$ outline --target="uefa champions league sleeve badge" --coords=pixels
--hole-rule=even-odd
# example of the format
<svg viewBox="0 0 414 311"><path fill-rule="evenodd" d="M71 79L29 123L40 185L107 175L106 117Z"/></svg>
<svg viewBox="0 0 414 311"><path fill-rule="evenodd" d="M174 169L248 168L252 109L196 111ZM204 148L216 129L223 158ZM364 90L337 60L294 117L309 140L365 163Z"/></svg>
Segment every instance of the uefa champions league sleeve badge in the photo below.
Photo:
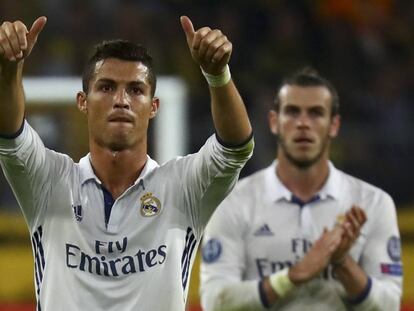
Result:
<svg viewBox="0 0 414 311"><path fill-rule="evenodd" d="M140 199L141 203L141 215L145 217L149 217L154 216L160 213L161 209L161 204L158 198L157 198L150 192L148 192L143 195Z"/></svg>

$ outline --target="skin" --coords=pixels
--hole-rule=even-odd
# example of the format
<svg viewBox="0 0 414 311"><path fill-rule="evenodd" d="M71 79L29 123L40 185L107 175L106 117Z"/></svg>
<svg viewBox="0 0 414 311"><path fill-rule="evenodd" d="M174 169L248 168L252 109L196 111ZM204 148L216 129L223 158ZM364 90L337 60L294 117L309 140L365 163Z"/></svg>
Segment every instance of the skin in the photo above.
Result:
<svg viewBox="0 0 414 311"><path fill-rule="evenodd" d="M79 110L87 115L89 142L92 163L95 173L115 198L120 196L138 177L147 160L147 133L150 120L155 117L159 107L159 98L151 96L151 87L148 80L148 68L140 62L125 61L113 58L97 62L94 76L89 85L89 93L79 92L76 97Z"/></svg>
<svg viewBox="0 0 414 311"><path fill-rule="evenodd" d="M285 186L296 196L305 202L311 199L322 187L328 178L329 168L328 164L331 140L337 136L340 125L340 116L331 116L331 106L332 98L328 88L321 86L304 87L295 85L284 85L278 95L281 103L279 111L270 111L268 117L270 129L279 139L277 155L278 163L276 173ZM360 233L360 229L367 219L364 212L359 206L352 206L332 230L325 230L302 260L289 269L288 276L294 285L299 286L318 276L331 263L339 280L343 285L350 298L358 296L363 290L367 283L367 277L365 273L353 259L347 254ZM279 298L270 285L269 279L265 278L263 285L269 303L274 304Z"/></svg>
<svg viewBox="0 0 414 311"><path fill-rule="evenodd" d="M271 132L279 137L279 146L277 154L278 162L277 174L287 188L304 201L308 200L322 187L329 173L328 164L330 140L338 135L340 123L340 116L331 117L331 95L326 87L303 87L286 85L278 92L281 103L279 112L269 111L269 123Z"/></svg>
<svg viewBox="0 0 414 311"><path fill-rule="evenodd" d="M96 64L95 73L90 85L90 93L79 92L76 99L79 110L88 117L88 132L92 165L96 175L115 199L128 189L139 176L146 162L147 144L147 133L149 121L155 117L160 104L159 99L151 96L148 80L148 68L141 63L110 58ZM23 64L35 45L38 37L47 22L46 17L38 17L29 30L21 21L4 22L0 27L0 134L6 135L16 133L23 122L25 101L22 83ZM232 80L226 84L220 87L209 87L213 121L217 133L224 142L230 145L238 145L247 141L253 131L243 102ZM209 74L218 75L223 72L230 59L232 52L232 44L220 30L205 27L195 30L191 20L186 16L181 16L180 21L192 57L196 64Z"/></svg>

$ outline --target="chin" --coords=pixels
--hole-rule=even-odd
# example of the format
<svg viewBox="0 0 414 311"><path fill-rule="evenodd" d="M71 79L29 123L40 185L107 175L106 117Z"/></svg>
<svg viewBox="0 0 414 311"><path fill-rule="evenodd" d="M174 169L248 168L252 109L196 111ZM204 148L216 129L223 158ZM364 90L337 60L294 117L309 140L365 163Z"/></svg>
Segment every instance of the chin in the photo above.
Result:
<svg viewBox="0 0 414 311"><path fill-rule="evenodd" d="M107 144L108 148L113 151L120 151L128 149L132 147L132 144L129 142L120 140L116 140L116 141L111 142Z"/></svg>
<svg viewBox="0 0 414 311"><path fill-rule="evenodd" d="M304 156L306 155L301 156L297 156L290 154L286 154L288 160L295 166L300 169L307 169L309 168L319 161L322 155L322 153L318 153L320 154Z"/></svg>

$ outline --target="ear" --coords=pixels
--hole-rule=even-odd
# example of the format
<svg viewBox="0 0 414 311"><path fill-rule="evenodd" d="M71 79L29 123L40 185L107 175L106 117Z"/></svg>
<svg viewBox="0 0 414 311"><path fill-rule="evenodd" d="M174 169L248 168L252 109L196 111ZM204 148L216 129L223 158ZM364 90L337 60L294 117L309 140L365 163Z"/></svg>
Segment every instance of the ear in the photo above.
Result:
<svg viewBox="0 0 414 311"><path fill-rule="evenodd" d="M329 132L329 137L331 138L335 138L338 134L340 127L341 119L339 115L335 115L334 117L333 115L331 122Z"/></svg>
<svg viewBox="0 0 414 311"><path fill-rule="evenodd" d="M272 110L271 109L268 113L268 122L270 130L274 135L277 135L278 133L277 127L278 123L277 117L278 119L278 114L276 111Z"/></svg>
<svg viewBox="0 0 414 311"><path fill-rule="evenodd" d="M78 108L82 113L87 114L87 96L85 92L81 91L80 90L77 94L76 99Z"/></svg>
<svg viewBox="0 0 414 311"><path fill-rule="evenodd" d="M156 115L158 111L160 103L160 101L158 97L153 97L151 104L151 106L150 119L154 118Z"/></svg>

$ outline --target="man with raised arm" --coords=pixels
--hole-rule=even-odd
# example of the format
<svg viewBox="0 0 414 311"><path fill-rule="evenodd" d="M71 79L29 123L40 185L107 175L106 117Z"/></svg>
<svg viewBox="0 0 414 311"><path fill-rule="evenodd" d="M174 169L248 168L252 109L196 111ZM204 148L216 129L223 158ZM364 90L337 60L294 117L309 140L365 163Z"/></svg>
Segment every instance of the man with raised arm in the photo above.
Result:
<svg viewBox="0 0 414 311"><path fill-rule="evenodd" d="M220 31L204 27L195 31L189 17L182 16L181 23L192 57L202 70L210 89L213 120L216 132L197 153L172 160L160 166L147 155L147 131L150 120L156 116L161 102L155 95L156 80L151 58L142 46L123 40L106 41L97 46L95 52L86 65L83 76L83 90L78 93L76 99L79 110L87 116L90 153L76 163L69 157L46 148L37 134L24 119L25 102L22 80L23 63L27 60L46 22L46 17L39 17L29 29L21 22L4 22L0 29L0 163L20 205L30 231L35 262L35 283L38 310L184 310L195 250L201 238L205 224L216 207L232 189L242 168L251 155L253 147L252 131L244 104L231 78L228 64L232 51L232 44Z"/></svg>
<svg viewBox="0 0 414 311"><path fill-rule="evenodd" d="M289 311L370 310L397 311L400 307L402 275L400 236L397 223L395 206L390 196L378 188L338 170L329 160L331 140L336 137L340 124L338 95L333 85L313 70L305 69L286 77L276 92L275 103L269 113L269 124L272 133L278 136L278 147L276 159L270 166L240 181L232 192L222 203L213 215L207 227L203 243L203 262L201 270L201 283L202 305L206 311L260 310L265 309Z"/></svg>

